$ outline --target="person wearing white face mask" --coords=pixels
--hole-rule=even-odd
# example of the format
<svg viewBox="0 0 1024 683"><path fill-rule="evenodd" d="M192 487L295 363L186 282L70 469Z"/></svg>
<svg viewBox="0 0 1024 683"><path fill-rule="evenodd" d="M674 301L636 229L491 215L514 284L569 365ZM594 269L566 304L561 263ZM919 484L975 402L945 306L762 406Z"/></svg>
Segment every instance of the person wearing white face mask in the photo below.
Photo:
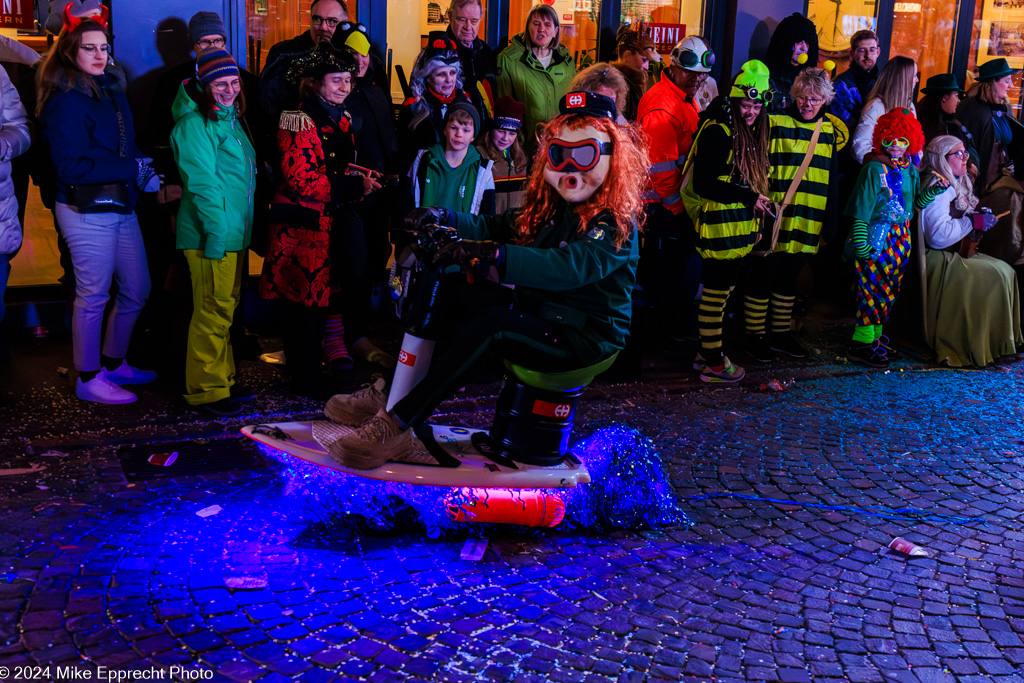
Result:
<svg viewBox="0 0 1024 683"><path fill-rule="evenodd" d="M171 134L171 146L183 183L183 195L177 221L176 246L183 251L191 275L194 310L189 328L185 367L185 400L190 406L199 407L216 416L230 416L242 412L239 402L253 398L252 391L235 384L235 364L228 334L240 296L245 251L251 242L256 165L254 147L240 122L245 103L239 70L233 57L221 48L211 47L201 51L196 60L196 78L183 82L172 109L176 122Z"/></svg>
<svg viewBox="0 0 1024 683"><path fill-rule="evenodd" d="M622 349L628 334L637 259L638 221L643 221L641 195L645 163L643 146L613 121L614 106L609 98L592 93L570 93L562 100L561 115L545 126L540 153L532 170L523 209L496 216L477 216L435 208L417 208L406 218L410 230L434 223L455 227L461 239L452 256L473 274L472 285L460 285L464 277L441 283L437 296L456 301L458 292L474 287L474 299L484 302L462 326L449 319L431 323L449 338L440 340L425 377L388 411L388 390L383 379L368 390L333 397L324 409L330 420L359 426L330 447L331 457L350 468L370 469L389 461L418 460L412 427L427 419L441 401L452 395L488 354L497 352L506 360L545 372L584 368L609 358ZM465 307L449 307L455 312L466 313ZM515 285L514 291L494 283Z"/></svg>

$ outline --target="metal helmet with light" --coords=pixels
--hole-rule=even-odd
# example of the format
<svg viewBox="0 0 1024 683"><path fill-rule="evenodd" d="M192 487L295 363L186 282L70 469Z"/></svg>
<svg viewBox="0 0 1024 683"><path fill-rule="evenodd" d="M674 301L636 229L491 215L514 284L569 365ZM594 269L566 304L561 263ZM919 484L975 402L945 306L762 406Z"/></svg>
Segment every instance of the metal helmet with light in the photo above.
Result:
<svg viewBox="0 0 1024 683"><path fill-rule="evenodd" d="M695 36L688 36L675 45L670 54L671 63L678 67L700 73L709 73L715 62L715 54L701 39Z"/></svg>

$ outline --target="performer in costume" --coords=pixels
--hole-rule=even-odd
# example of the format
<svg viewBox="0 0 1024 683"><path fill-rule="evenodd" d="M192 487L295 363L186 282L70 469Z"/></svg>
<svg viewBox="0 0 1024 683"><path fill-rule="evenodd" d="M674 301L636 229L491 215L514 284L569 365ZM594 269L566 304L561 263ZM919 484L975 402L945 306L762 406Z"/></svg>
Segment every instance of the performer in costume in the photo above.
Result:
<svg viewBox="0 0 1024 683"><path fill-rule="evenodd" d="M419 384L390 411L384 410L387 395L382 382L358 393L333 397L324 410L336 422L363 422L359 429L331 444L330 455L347 467L371 469L389 460L406 461L415 456L412 428L430 416L437 405L462 386L474 365L492 349L508 360L544 372L574 370L592 365L623 349L628 335L638 253L637 233L643 213L641 192L647 160L643 147L613 122L617 112L611 99L594 93L570 93L563 98L559 116L545 126L537 163L531 173L523 208L495 216L475 216L428 208L415 209L407 219L412 226L431 223L455 226L462 239L455 257L466 265L473 264L474 279L515 285L513 308L501 304L482 308L435 357L431 367ZM491 287L505 298L506 287Z"/></svg>
<svg viewBox="0 0 1024 683"><path fill-rule="evenodd" d="M344 297L354 297L352 282L365 267L366 249L362 225L351 205L380 188L379 173L373 172L368 176L346 175L346 167L356 159L355 143L344 103L351 89L351 78L358 65L350 53L335 50L329 43L324 43L294 62L288 72L288 79L297 85L303 99L298 109L281 113L277 141L282 160L281 180L271 207L270 238L259 289L262 298L282 300L281 308L286 320L284 343L295 392L316 396L329 384L322 372L323 340L329 312L340 313ZM323 359L328 362L349 356L345 353Z"/></svg>
<svg viewBox="0 0 1024 683"><path fill-rule="evenodd" d="M784 208L780 223L778 241L772 253L762 259L755 259L744 300L747 353L757 361L768 362L778 353L797 358L806 357L806 349L790 331L799 274L824 241L831 240L837 229L839 208L838 187L839 156L847 141L848 135L845 125L834 115L826 112L835 92L826 71L808 67L797 75L791 90L793 102L784 112L771 114L769 150L771 197L775 202L783 203L792 183L799 181L789 205ZM807 169L799 179L799 170L806 158ZM817 129L818 134L813 151L809 147Z"/></svg>
<svg viewBox="0 0 1024 683"><path fill-rule="evenodd" d="M855 329L847 356L849 360L873 367L887 367L894 353L882 332L892 306L899 294L902 276L911 252L910 221L915 201L920 209L943 191L936 186L917 199L920 179L912 157L921 153L924 143L924 136L920 125L910 110L898 107L879 118L873 133L873 151L866 156L855 189L846 206L846 213L854 222L845 250L846 257L855 260L857 305Z"/></svg>
<svg viewBox="0 0 1024 683"><path fill-rule="evenodd" d="M727 300L735 286L744 260L758 240L760 215L771 212L768 172L768 114L765 105L769 96L769 69L757 59L745 63L736 77L728 98L717 98L701 116L705 120L695 141L692 172L686 174L690 180L682 192L683 202L697 229L697 248L703 260L701 280L702 290L698 315L701 349L694 364L704 382L736 382L744 376L744 370L732 363L722 352L723 322Z"/></svg>

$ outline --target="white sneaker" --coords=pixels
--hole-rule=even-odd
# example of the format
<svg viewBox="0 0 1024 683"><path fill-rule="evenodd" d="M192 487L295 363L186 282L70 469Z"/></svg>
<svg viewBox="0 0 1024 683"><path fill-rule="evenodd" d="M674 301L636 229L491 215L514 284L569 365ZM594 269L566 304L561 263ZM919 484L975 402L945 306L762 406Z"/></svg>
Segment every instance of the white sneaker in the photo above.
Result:
<svg viewBox="0 0 1024 683"><path fill-rule="evenodd" d="M106 404L125 404L135 402L138 397L133 393L121 388L109 379L105 371L101 370L93 379L85 382L79 377L76 384L76 396L82 400Z"/></svg>
<svg viewBox="0 0 1024 683"><path fill-rule="evenodd" d="M158 376L156 371L144 370L128 365L126 361L122 361L122 363L117 369L104 371L108 379L115 384L120 385L145 384L156 380Z"/></svg>

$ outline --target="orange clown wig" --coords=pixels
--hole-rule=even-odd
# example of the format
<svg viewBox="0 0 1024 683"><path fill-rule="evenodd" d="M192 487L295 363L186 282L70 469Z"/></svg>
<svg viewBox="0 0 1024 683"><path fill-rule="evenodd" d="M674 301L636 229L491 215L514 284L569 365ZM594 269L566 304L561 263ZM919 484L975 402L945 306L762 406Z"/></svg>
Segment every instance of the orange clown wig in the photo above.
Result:
<svg viewBox="0 0 1024 683"><path fill-rule="evenodd" d="M643 143L633 139L626 130L609 118L578 114L559 115L546 125L540 134L541 144L528 183L522 205L523 209L516 222L516 243L529 245L541 227L554 217L565 202L554 187L545 180L544 173L548 157L548 141L559 136L563 130L575 131L590 127L609 135L614 145L608 175L604 182L588 200L572 206L580 221L580 232L584 231L588 222L602 212L608 212L614 219L617 228L613 240L616 247L621 247L632 235L635 224L641 228L645 217L642 196L647 176L648 156Z"/></svg>
<svg viewBox="0 0 1024 683"><path fill-rule="evenodd" d="M878 119L873 132L872 141L874 151L880 154L885 154L886 143L891 143L897 139L904 138L910 143L907 152L910 156L918 154L923 150L925 139L920 123L909 109L898 107L883 115Z"/></svg>

